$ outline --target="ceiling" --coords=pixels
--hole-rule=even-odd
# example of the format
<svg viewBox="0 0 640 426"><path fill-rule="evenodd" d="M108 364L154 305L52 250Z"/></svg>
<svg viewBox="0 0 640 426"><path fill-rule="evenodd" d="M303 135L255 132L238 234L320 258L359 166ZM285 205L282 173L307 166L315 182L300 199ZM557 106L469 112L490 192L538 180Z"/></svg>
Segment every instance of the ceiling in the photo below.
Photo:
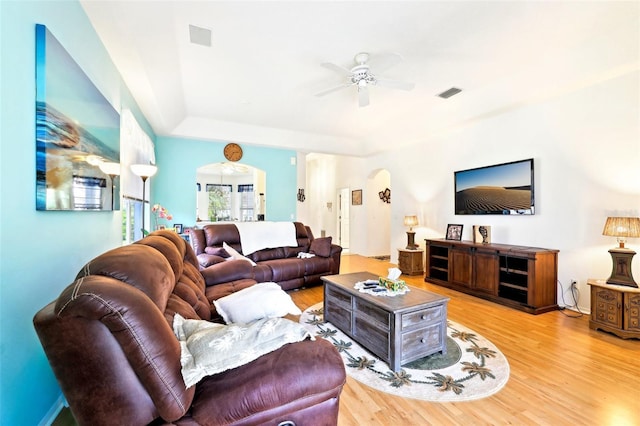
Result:
<svg viewBox="0 0 640 426"><path fill-rule="evenodd" d="M513 1L509 2L461 1L334 1L117 1L79 0L137 102L157 135L237 142L252 145L276 146L299 151L365 156L413 143L428 143L430 138L489 116L639 70L640 2ZM411 92L377 86L370 89L371 105L360 109L354 86L318 98L313 94L345 82L338 74L319 65L327 61L350 69L358 52L400 54L405 60L383 73L384 77L416 83ZM189 24L211 30L212 40L210 48L190 42ZM435 96L454 86L464 91L446 100Z"/></svg>

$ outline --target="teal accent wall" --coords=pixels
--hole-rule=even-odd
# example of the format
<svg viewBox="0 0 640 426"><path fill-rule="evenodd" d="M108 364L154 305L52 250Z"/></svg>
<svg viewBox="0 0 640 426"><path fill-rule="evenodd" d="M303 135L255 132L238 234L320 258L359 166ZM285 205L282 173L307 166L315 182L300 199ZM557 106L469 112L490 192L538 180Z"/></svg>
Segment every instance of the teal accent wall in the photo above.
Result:
<svg viewBox="0 0 640 426"><path fill-rule="evenodd" d="M33 327L32 318L38 310L53 300L74 278L83 265L93 257L120 244L121 234L121 212L83 212L35 211L35 24L46 25L103 94L119 112L124 107L132 109L145 131L150 129L132 98L81 6L76 0L56 1L13 1L1 0L0 6L0 299L0 423L4 425L35 425L47 420L55 413L61 393Z"/></svg>
<svg viewBox="0 0 640 426"><path fill-rule="evenodd" d="M227 142L198 140L169 137L157 137L156 142L156 163L159 171L151 180L151 202L163 205L174 217L172 223L181 223L185 226L194 226L196 217L196 169L207 164L227 161L223 154L223 149ZM296 157L296 151L279 149L241 144L244 156L240 162L266 171L266 221L289 221L296 218L297 171L296 166L291 164L291 157Z"/></svg>

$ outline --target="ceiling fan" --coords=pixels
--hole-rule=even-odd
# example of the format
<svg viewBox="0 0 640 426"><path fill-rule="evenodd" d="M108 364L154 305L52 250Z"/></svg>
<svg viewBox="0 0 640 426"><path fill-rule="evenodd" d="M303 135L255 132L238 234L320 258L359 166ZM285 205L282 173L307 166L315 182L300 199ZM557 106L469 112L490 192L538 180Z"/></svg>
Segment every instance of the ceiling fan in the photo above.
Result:
<svg viewBox="0 0 640 426"><path fill-rule="evenodd" d="M402 61L402 57L398 54L392 53L377 55L371 58L369 54L364 52L355 55L354 60L356 64L352 69L347 69L335 64L328 62L320 64L326 68L332 70L347 78L347 82L335 87L330 88L315 94L317 97L323 96L340 89L356 85L358 93L358 103L360 107L369 106L369 96L368 87L377 85L402 90L413 90L414 83L381 78L372 72L381 73Z"/></svg>

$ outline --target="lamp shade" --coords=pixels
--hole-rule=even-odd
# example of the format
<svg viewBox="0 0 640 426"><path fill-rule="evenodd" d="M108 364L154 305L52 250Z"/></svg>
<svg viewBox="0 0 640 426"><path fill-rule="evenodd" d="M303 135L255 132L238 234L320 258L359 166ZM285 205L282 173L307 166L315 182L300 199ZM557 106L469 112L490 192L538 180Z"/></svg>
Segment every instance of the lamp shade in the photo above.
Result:
<svg viewBox="0 0 640 426"><path fill-rule="evenodd" d="M636 238L640 237L640 218L634 217L608 217L605 224L602 234L608 236L617 237L621 249L624 248L624 244L627 238Z"/></svg>
<svg viewBox="0 0 640 426"><path fill-rule="evenodd" d="M634 217L608 217L603 230L603 235L616 237L631 238L636 238L640 237L640 218Z"/></svg>
<svg viewBox="0 0 640 426"><path fill-rule="evenodd" d="M404 217L404 225L407 226L411 227L419 225L418 224L418 219L416 215L408 215Z"/></svg>
<svg viewBox="0 0 640 426"><path fill-rule="evenodd" d="M120 175L120 165L119 163L111 162L101 162L99 165L100 170L104 173L108 175Z"/></svg>
<svg viewBox="0 0 640 426"><path fill-rule="evenodd" d="M131 167L132 172L138 176L145 178L151 177L151 176L155 175L157 171L157 167L155 165L141 164L133 164L129 167Z"/></svg>

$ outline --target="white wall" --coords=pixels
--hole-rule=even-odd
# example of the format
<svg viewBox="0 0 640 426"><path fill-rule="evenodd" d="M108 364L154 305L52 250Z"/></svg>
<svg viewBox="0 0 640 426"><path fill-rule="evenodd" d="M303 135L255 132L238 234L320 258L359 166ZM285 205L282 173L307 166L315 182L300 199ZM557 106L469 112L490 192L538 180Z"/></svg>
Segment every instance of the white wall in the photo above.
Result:
<svg viewBox="0 0 640 426"><path fill-rule="evenodd" d="M370 174L380 169L389 170L392 184L389 251L393 262L397 260L397 248L406 245L406 231L402 219L409 211L418 213L420 224L416 229L416 242L424 249L424 237L443 237L448 223L464 223L463 239L472 240L472 224L492 225L492 242L560 249L558 277L563 288L567 288L571 279L578 280L579 306L584 311L589 312L589 288L586 283L587 278L607 278L611 271L611 258L607 250L617 245L614 239L600 235L606 218L611 215L640 216L640 73L636 71L552 98L485 115L417 144L364 159L337 157L336 183L323 176L322 182L328 181L333 186L365 187ZM453 215L453 172L458 170L518 160L534 157L536 214L532 216L467 216ZM351 252L365 254L379 232L379 224L362 220L366 215L354 208L352 212ZM632 268L636 281L640 281L640 254L634 260ZM628 241L627 246L640 251L640 239ZM308 169L307 181L318 183L313 170ZM363 203L378 195L363 194ZM456 100L463 102L464 93Z"/></svg>

